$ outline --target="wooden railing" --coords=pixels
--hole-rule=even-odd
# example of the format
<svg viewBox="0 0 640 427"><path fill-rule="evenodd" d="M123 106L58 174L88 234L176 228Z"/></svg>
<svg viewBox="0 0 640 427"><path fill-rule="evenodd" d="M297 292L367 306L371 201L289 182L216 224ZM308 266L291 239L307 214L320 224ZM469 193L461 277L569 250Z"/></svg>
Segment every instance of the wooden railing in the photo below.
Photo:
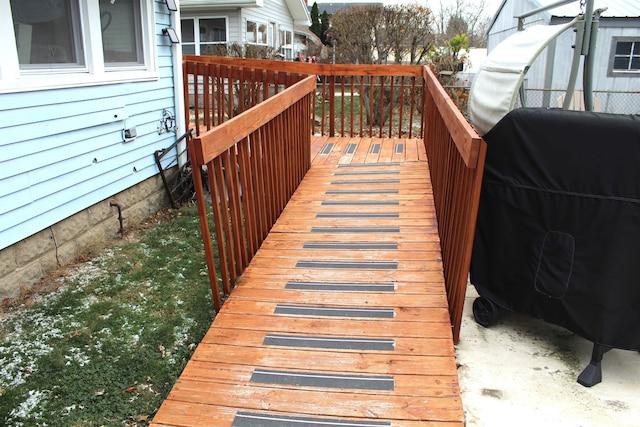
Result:
<svg viewBox="0 0 640 427"><path fill-rule="evenodd" d="M438 223L447 294L454 341L458 341L470 264L486 151L486 144L469 124L440 84L430 68L424 67L424 78L426 83L424 113L424 140L428 159Z"/></svg>
<svg viewBox="0 0 640 427"><path fill-rule="evenodd" d="M220 255L223 290L227 294L263 240L309 166L309 140L312 132L326 135L423 138L426 145L442 249L442 258L454 340L458 342L471 255L486 149L484 142L467 122L428 67L414 66L327 65L214 57L187 57L185 64L185 80L192 75L192 87L185 91L193 108L190 122L210 130L193 140L191 157L207 167L214 206L214 219ZM207 255L209 272L215 271L210 240ZM217 281L214 273L211 285L216 299ZM374 124L375 111L383 119ZM203 235L210 236L208 229L203 224ZM234 87L243 87L233 97ZM204 199L199 195L199 206L204 206ZM201 218L206 218L206 210L201 208ZM229 66L236 71L222 71ZM242 105L232 110L230 105Z"/></svg>
<svg viewBox="0 0 640 427"><path fill-rule="evenodd" d="M185 56L183 61L184 91L186 99L185 117L186 123L190 123L197 135L232 118L267 99L309 75L272 68L256 67L260 64L246 64L240 60L230 61L226 58L199 56Z"/></svg>
<svg viewBox="0 0 640 427"><path fill-rule="evenodd" d="M423 66L373 65L353 66L349 65L315 64L220 57L184 56L185 94L189 94L188 104L191 110L186 121L207 129L234 115L233 106L256 105L251 102L259 102L305 76L316 75L316 88L312 102L313 121L312 132L324 136L349 136L422 138L422 112L424 87Z"/></svg>
<svg viewBox="0 0 640 427"><path fill-rule="evenodd" d="M194 137L189 147L189 154L195 171L203 170L203 174L194 173L194 182L211 288L215 309L222 307L218 280L220 280L224 297L229 294L233 286L255 254L310 166L310 107L315 85L315 77L310 76L214 127ZM212 203L208 204L205 200L202 174L206 176ZM220 267L218 276L214 258L213 241L217 244ZM212 208L215 237L210 233L208 207Z"/></svg>

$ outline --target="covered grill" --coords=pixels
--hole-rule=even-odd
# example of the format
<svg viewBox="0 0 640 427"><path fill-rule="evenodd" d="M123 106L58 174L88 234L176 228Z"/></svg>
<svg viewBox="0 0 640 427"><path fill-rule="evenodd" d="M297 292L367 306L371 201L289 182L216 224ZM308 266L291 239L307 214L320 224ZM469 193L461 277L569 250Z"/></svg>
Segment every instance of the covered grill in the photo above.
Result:
<svg viewBox="0 0 640 427"><path fill-rule="evenodd" d="M640 116L624 116L599 113L535 108L522 108L511 111L484 136L488 148L471 267L471 281L481 296L474 304L474 314L478 322L487 326L496 320L498 307L525 314L565 328L595 343L591 362L577 380L589 387L601 381L600 360L608 348L640 350Z"/></svg>

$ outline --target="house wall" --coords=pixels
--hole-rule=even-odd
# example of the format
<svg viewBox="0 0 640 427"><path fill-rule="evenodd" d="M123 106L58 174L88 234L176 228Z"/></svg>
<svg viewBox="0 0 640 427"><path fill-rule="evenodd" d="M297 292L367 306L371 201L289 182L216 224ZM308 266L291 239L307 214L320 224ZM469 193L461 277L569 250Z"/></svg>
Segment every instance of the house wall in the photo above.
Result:
<svg viewBox="0 0 640 427"><path fill-rule="evenodd" d="M27 292L45 276L51 272L87 254L93 254L109 242L115 242L122 237L119 235L120 227L117 208L110 205L112 201L122 206L123 223L125 234L160 208L169 204L160 176L156 175L144 181L76 213L0 251L0 301L17 297Z"/></svg>
<svg viewBox="0 0 640 427"><path fill-rule="evenodd" d="M81 214L89 208L99 205L104 209L104 201L157 175L158 171L153 155L154 151L171 145L177 136L172 132L159 134L158 127L165 108L175 115L174 74L172 52L168 38L162 34L162 29L171 25L171 17L164 2L154 2L159 79L155 80L0 94L0 297L17 295L21 287L27 288L52 265L50 250L29 250L34 253L46 253L41 270L24 266L36 262L15 248L28 247L30 238L44 243L41 237L53 233L59 247L67 242L74 250L65 250L55 263L65 262L75 253L81 252L78 241L85 240L76 231L85 227L56 225L75 215L86 218L88 225L103 222L102 215L92 219L90 214ZM160 208L165 201L146 188L153 201L142 215L132 215L128 220L133 221ZM126 143L123 137L123 130L136 127L137 137ZM15 271L28 268L30 272L23 277L14 275ZM134 197L130 204L146 203ZM56 244L49 242L35 245L49 247ZM132 208L121 200L124 208Z"/></svg>
<svg viewBox="0 0 640 427"><path fill-rule="evenodd" d="M230 43L237 42L241 36L240 13L240 9L236 8L222 9L216 8L212 10L204 8L198 8L196 9L190 9L181 13L181 18L202 18L225 17L227 18L228 32L228 42Z"/></svg>
<svg viewBox="0 0 640 427"><path fill-rule="evenodd" d="M531 90L548 90L542 96L542 105L558 106L557 100L566 89L568 84L573 56L573 46L575 42L575 34L571 29L562 34L543 51L530 68L525 78L524 87ZM640 19L633 18L629 19L611 18L602 17L600 21L596 50L592 57L595 61L593 87L596 92L618 91L627 92L640 92L640 77L608 77L609 57L612 46L612 38L616 36L637 36L640 29ZM494 22L488 33L488 49L489 53L501 42L517 31L517 20L514 16L539 7L530 0L519 1L507 0ZM596 93L601 110L614 113L640 113L640 97L627 94ZM533 25L554 25L568 22L568 18L555 18L547 11L526 18L525 27ZM582 88L582 67L579 67L576 89Z"/></svg>
<svg viewBox="0 0 640 427"><path fill-rule="evenodd" d="M257 8L243 8L241 11L241 29L245 28L244 22L248 19L266 23L273 22L277 23L277 31L282 30L291 31L292 33L294 26L293 19L284 1L285 0L268 0L264 2L263 7ZM242 30L242 39L243 43L246 43L246 34ZM279 37L277 33L275 37Z"/></svg>
<svg viewBox="0 0 640 427"><path fill-rule="evenodd" d="M228 43L238 43L242 45L246 44L246 35L245 31L247 19L267 24L274 22L277 24L277 32L281 27L289 31L293 31L294 25L293 18L284 0L264 0L263 6L236 8L222 8L213 4L189 6L182 10L182 18L192 18L227 17L228 31ZM275 46L279 46L278 38ZM272 45L270 39L268 44ZM276 32L276 38L279 36Z"/></svg>

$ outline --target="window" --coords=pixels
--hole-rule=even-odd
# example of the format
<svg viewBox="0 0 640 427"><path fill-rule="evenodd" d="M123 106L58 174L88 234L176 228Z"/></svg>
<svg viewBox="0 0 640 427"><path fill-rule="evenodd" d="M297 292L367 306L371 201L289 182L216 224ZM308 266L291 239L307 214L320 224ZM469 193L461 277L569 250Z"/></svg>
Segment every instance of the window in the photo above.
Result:
<svg viewBox="0 0 640 427"><path fill-rule="evenodd" d="M246 20L246 43L253 44L257 44L266 45L268 41L267 34L267 25L263 23L259 23L254 21Z"/></svg>
<svg viewBox="0 0 640 427"><path fill-rule="evenodd" d="M105 67L121 66L143 64L143 52L140 20L140 7L139 0L100 0L99 5L101 25L103 51Z"/></svg>
<svg viewBox="0 0 640 427"><path fill-rule="evenodd" d="M15 41L20 69L26 70L33 69L61 68L78 67L84 66L84 48L80 30L79 6L76 2L68 1L52 1L48 2L32 0L11 0L11 11L14 31Z"/></svg>
<svg viewBox="0 0 640 427"><path fill-rule="evenodd" d="M272 47L277 47L276 33L276 29L277 27L275 22L270 22L269 25L269 45Z"/></svg>
<svg viewBox="0 0 640 427"><path fill-rule="evenodd" d="M280 45L280 50L285 59L292 59L293 55L292 32L280 29L279 33Z"/></svg>
<svg viewBox="0 0 640 427"><path fill-rule="evenodd" d="M3 53L0 57L0 92L106 83L117 81L148 80L158 79L156 60L154 0L1 0L0 5L0 35L9 40L3 46Z"/></svg>
<svg viewBox="0 0 640 427"><path fill-rule="evenodd" d="M227 39L227 21L225 17L217 18L189 18L181 20L183 53L188 54L203 55L212 54L217 45L226 45ZM198 31L194 31L197 27Z"/></svg>
<svg viewBox="0 0 640 427"><path fill-rule="evenodd" d="M609 76L640 76L640 38L624 37L614 37L612 43L609 71Z"/></svg>

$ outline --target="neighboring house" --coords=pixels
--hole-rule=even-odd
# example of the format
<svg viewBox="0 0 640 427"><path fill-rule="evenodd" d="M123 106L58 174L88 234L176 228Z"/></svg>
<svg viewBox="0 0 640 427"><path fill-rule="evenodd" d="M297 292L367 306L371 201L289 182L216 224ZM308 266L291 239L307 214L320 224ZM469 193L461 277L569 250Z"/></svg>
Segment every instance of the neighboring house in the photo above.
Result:
<svg viewBox="0 0 640 427"><path fill-rule="evenodd" d="M299 26L310 26L310 17L305 0L182 0L181 5L181 30L183 50L184 54L206 55L214 52L216 45L228 45L232 44L264 46L274 48L284 59L293 59L304 50L304 46L294 42L294 27Z"/></svg>
<svg viewBox="0 0 640 427"><path fill-rule="evenodd" d="M454 86L469 88L472 84L475 76L487 55L487 48L469 48L468 53L464 48L459 54L459 56L464 58L463 67L460 71L455 74L455 79L453 82Z"/></svg>
<svg viewBox="0 0 640 427"><path fill-rule="evenodd" d="M160 208L159 203L166 200L154 159L154 151L170 146L176 139L176 129L163 126L177 124L177 133L184 133L180 44L172 44L162 30L179 24L178 11L170 11L164 0L0 0L0 33L4 42L0 59L0 298L15 296L21 288L27 289L44 274L83 252L83 246L99 244L118 230L117 210L110 206L111 200L121 206L127 224L146 217Z"/></svg>
<svg viewBox="0 0 640 427"><path fill-rule="evenodd" d="M319 13L321 15L326 11L328 15L331 15L338 11L352 7L380 7L384 6L384 2L381 1L377 2L317 2ZM309 8L312 6L313 2L311 0L309 3Z"/></svg>
<svg viewBox="0 0 640 427"><path fill-rule="evenodd" d="M597 105L601 111L640 114L640 2L636 0L595 0L595 8L606 8L600 19L596 50L593 55L595 62L593 87ZM566 90L572 59L575 33L570 30L562 34L540 55L527 74L525 85L527 91L527 104L533 106L557 107L563 91ZM503 40L517 31L518 21L514 16L554 3L557 0L503 0L488 29L488 49L489 53ZM581 1L577 1L525 18L525 27L538 24L553 25L568 22L581 12ZM576 89L582 89L582 75L580 71Z"/></svg>

